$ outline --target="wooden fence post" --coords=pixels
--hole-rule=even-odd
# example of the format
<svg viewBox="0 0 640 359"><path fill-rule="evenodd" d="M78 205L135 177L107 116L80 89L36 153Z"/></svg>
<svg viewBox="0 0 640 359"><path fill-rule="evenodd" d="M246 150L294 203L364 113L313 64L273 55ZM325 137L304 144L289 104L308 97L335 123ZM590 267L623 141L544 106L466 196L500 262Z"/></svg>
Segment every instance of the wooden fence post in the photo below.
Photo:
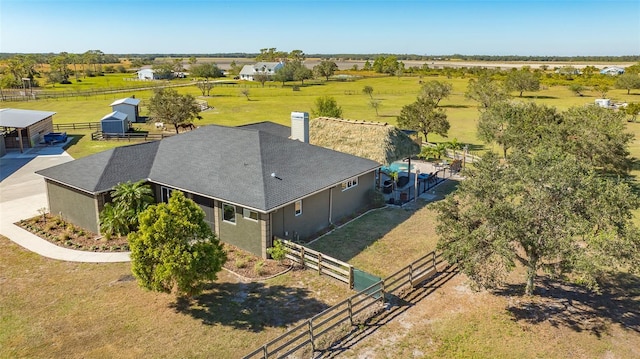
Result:
<svg viewBox="0 0 640 359"><path fill-rule="evenodd" d="M304 259L305 255L304 247L301 247L300 249L300 253L301 265L304 267L306 267L305 258Z"/></svg>
<svg viewBox="0 0 640 359"><path fill-rule="evenodd" d="M352 289L354 288L354 268L353 266L349 266L349 288Z"/></svg>
<svg viewBox="0 0 640 359"><path fill-rule="evenodd" d="M268 358L268 354L267 345L266 343L263 347L263 358L266 359Z"/></svg>
<svg viewBox="0 0 640 359"><path fill-rule="evenodd" d="M352 326L354 325L353 318L353 311L352 300L351 296L348 300L348 310L350 322L351 327Z"/></svg>
<svg viewBox="0 0 640 359"><path fill-rule="evenodd" d="M322 258L322 254L320 253L318 253L318 275L321 275L322 273L322 269L320 268L322 268L321 264Z"/></svg>
<svg viewBox="0 0 640 359"><path fill-rule="evenodd" d="M413 286L413 263L409 265L409 281L411 286Z"/></svg>
<svg viewBox="0 0 640 359"><path fill-rule="evenodd" d="M432 252L432 256L433 266L434 269L438 269L436 267L436 252L434 252L436 251Z"/></svg>
<svg viewBox="0 0 640 359"><path fill-rule="evenodd" d="M309 333L310 337L310 340L312 348L312 353L315 352L315 347L313 331L312 319L309 319L308 324Z"/></svg>
<svg viewBox="0 0 640 359"><path fill-rule="evenodd" d="M384 280L381 280L380 283L380 294L381 304L384 305L385 301L385 285Z"/></svg>

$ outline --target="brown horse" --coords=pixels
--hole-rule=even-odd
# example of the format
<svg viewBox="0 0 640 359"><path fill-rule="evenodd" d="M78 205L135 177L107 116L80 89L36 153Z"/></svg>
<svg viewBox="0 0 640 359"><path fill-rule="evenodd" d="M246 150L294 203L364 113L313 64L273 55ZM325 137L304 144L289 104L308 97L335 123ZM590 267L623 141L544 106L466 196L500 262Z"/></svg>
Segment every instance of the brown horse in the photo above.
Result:
<svg viewBox="0 0 640 359"><path fill-rule="evenodd" d="M195 129L195 125L192 124L194 123L182 123L178 125L178 129L187 130L191 130Z"/></svg>

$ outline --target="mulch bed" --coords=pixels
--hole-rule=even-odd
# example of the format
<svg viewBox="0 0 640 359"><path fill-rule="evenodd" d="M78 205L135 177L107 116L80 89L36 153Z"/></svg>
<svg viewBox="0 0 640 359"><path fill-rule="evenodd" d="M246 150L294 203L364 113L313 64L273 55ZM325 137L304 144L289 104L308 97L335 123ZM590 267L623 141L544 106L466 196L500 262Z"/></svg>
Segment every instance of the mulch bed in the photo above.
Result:
<svg viewBox="0 0 640 359"><path fill-rule="evenodd" d="M58 217L47 214L19 221L16 225L58 246L78 250L97 252L124 252L129 251L129 245L126 237L112 237L108 240L97 234L71 224ZM287 259L281 262L270 259L263 259L229 244L224 244L224 248L227 253L227 261L223 267L245 280L259 280L266 279L287 271L291 268L291 263Z"/></svg>
<svg viewBox="0 0 640 359"><path fill-rule="evenodd" d="M224 244L224 248L227 253L227 262L225 263L224 268L246 280L257 280L266 279L285 272L289 270L292 266L289 260L278 261L270 259L263 259L229 244Z"/></svg>
<svg viewBox="0 0 640 359"><path fill-rule="evenodd" d="M46 214L19 221L16 225L52 243L62 247L86 251L99 252L124 252L129 251L128 241L126 237L112 237L108 240L102 236L66 222L59 217Z"/></svg>

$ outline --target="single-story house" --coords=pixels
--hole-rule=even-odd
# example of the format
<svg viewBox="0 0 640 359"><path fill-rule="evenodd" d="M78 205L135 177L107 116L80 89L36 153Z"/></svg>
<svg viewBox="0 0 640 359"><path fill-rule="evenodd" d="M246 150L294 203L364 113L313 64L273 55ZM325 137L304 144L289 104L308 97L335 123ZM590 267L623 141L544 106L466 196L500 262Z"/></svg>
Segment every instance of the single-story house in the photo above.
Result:
<svg viewBox="0 0 640 359"><path fill-rule="evenodd" d="M619 75L624 73L625 71L625 69L621 67L616 66L612 66L610 67L606 67L600 71L600 74L607 75Z"/></svg>
<svg viewBox="0 0 640 359"><path fill-rule="evenodd" d="M136 123L141 121L139 114L139 105L141 101L135 98L125 98L114 101L111 105L112 111L118 111L127 114L130 121Z"/></svg>
<svg viewBox="0 0 640 359"><path fill-rule="evenodd" d="M131 126L131 123L128 118L128 114L123 112L115 111L108 114L103 117L100 122L101 124L101 132L109 134L123 134L127 132Z"/></svg>
<svg viewBox="0 0 640 359"><path fill-rule="evenodd" d="M140 70L136 72L138 79L143 80L155 80L160 78L156 75L154 70L150 68L146 68L144 69L140 69Z"/></svg>
<svg viewBox="0 0 640 359"><path fill-rule="evenodd" d="M0 154L6 153L6 149L13 148L19 148L21 152L26 148L31 148L44 141L44 135L53 131L53 116L56 112L17 109L6 108L0 110L0 125L4 142Z"/></svg>
<svg viewBox="0 0 640 359"><path fill-rule="evenodd" d="M258 74L266 74L270 78L281 68L285 65L281 62L259 62L252 65L245 65L240 72L240 79L243 80L254 81L254 77Z"/></svg>
<svg viewBox="0 0 640 359"><path fill-rule="evenodd" d="M257 126L229 127L211 125L158 141L116 148L36 172L45 178L50 212L89 230L98 231L98 216L115 185L122 182L144 180L152 187L158 202L167 201L172 191L179 190L192 199L205 211L207 223L221 240L266 258L274 237L304 240L328 228L334 223L370 205L375 184L375 171L381 166L378 162L302 142L297 137L289 138L259 128L281 128L262 124ZM303 121L292 125L291 134L308 132L308 124Z"/></svg>

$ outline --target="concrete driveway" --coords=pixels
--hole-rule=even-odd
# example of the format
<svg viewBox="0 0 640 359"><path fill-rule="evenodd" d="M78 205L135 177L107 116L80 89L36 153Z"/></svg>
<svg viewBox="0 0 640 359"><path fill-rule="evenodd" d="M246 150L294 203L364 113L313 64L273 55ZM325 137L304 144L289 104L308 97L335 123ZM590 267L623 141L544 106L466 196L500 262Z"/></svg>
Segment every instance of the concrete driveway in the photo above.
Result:
<svg viewBox="0 0 640 359"><path fill-rule="evenodd" d="M62 145L39 147L20 153L16 151L10 151L4 156L0 158L0 227L0 233L21 246L46 257L61 260L79 262L125 262L130 261L129 253L109 253L78 251L57 246L15 225L17 221L35 216L40 208L48 208L48 204L44 179L35 173L35 171L73 160L62 148Z"/></svg>

